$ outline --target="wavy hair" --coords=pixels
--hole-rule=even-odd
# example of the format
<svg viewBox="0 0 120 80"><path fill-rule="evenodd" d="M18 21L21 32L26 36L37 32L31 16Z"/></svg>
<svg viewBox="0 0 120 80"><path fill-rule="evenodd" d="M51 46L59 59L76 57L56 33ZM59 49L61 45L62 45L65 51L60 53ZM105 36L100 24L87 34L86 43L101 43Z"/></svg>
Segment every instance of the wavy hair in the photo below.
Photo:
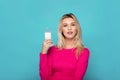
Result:
<svg viewBox="0 0 120 80"><path fill-rule="evenodd" d="M64 14L60 20L59 22L58 29L58 40L57 47L60 49L64 48L65 44L65 40L62 30L63 24L62 23L63 19L68 18L72 18L75 22L77 29L77 33L74 38L74 44L76 49L77 47L76 54L77 59L80 54L80 50L81 52L83 48L84 47L82 43L82 37L81 28L79 23L77 19L74 14L70 13L68 14Z"/></svg>

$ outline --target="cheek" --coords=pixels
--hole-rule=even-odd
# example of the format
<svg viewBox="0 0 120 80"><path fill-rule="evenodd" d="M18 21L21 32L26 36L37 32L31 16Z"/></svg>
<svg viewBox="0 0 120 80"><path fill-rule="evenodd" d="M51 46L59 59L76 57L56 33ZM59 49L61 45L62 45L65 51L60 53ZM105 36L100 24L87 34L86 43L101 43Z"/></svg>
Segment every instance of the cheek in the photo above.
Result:
<svg viewBox="0 0 120 80"><path fill-rule="evenodd" d="M77 34L77 30L75 30L74 33L75 36Z"/></svg>
<svg viewBox="0 0 120 80"><path fill-rule="evenodd" d="M77 33L77 28L75 28L73 29L74 33Z"/></svg>
<svg viewBox="0 0 120 80"><path fill-rule="evenodd" d="M62 28L62 32L65 33L67 32L66 28Z"/></svg>

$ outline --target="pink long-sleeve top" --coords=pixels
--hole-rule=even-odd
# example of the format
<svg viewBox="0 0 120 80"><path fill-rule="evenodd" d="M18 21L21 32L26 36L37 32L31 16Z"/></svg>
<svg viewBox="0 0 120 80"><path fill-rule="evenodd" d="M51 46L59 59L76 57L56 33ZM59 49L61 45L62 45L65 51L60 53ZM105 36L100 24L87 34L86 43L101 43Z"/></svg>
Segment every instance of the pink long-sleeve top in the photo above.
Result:
<svg viewBox="0 0 120 80"><path fill-rule="evenodd" d="M56 47L54 46L50 48L49 49L47 54L44 54L40 53L40 59L39 72L41 79L42 80L83 80L83 78L87 69L89 56L90 53L88 48L84 48L80 53L79 57L77 59L76 56L76 48L68 49L62 48L64 49L60 50Z"/></svg>

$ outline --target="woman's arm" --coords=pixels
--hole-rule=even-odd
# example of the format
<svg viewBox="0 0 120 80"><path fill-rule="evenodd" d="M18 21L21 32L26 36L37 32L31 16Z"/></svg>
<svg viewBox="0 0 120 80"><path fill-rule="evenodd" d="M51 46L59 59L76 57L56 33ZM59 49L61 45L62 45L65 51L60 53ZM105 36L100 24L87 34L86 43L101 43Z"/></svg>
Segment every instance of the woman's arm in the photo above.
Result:
<svg viewBox="0 0 120 80"><path fill-rule="evenodd" d="M48 73L48 69L47 66L48 68L47 63L47 54L40 53L40 61L39 68L39 72L41 79L42 80L47 80Z"/></svg>
<svg viewBox="0 0 120 80"><path fill-rule="evenodd" d="M52 68L51 70L52 64L52 57L51 53L52 55L51 50L50 51L49 49L47 54L41 53L40 54L40 59L39 72L41 79L42 80L47 80L51 77L52 73Z"/></svg>
<svg viewBox="0 0 120 80"><path fill-rule="evenodd" d="M50 76L52 71L51 70L51 62L52 64L51 59L51 55L52 53L51 46L53 46L52 40L50 39L46 39L43 43L42 50L40 54L40 58L39 71L39 75L40 73L41 80L48 80L48 79Z"/></svg>
<svg viewBox="0 0 120 80"><path fill-rule="evenodd" d="M84 49L80 55L77 62L77 65L75 73L75 80L83 80L83 78L87 69L88 64L89 54L90 54L88 49L86 48L84 48Z"/></svg>

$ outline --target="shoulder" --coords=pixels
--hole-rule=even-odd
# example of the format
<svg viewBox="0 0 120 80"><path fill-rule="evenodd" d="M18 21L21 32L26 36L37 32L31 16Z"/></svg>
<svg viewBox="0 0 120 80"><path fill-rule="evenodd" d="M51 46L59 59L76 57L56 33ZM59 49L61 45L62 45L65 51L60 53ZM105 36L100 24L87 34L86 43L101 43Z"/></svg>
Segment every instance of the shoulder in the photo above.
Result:
<svg viewBox="0 0 120 80"><path fill-rule="evenodd" d="M49 48L49 50L53 50L52 51L58 48L56 47L58 46L53 46Z"/></svg>
<svg viewBox="0 0 120 80"><path fill-rule="evenodd" d="M53 53L56 51L57 47L55 46L53 46L48 49L48 53L52 54Z"/></svg>
<svg viewBox="0 0 120 80"><path fill-rule="evenodd" d="M88 61L90 53L89 49L85 47L84 47L82 51L80 53L78 60L82 62L84 62Z"/></svg>
<svg viewBox="0 0 120 80"><path fill-rule="evenodd" d="M83 49L83 53L84 52L89 54L90 52L90 50L86 47L84 47Z"/></svg>
<svg viewBox="0 0 120 80"><path fill-rule="evenodd" d="M86 47L85 46L81 52L81 55L85 55L88 56L90 55L90 50Z"/></svg>

